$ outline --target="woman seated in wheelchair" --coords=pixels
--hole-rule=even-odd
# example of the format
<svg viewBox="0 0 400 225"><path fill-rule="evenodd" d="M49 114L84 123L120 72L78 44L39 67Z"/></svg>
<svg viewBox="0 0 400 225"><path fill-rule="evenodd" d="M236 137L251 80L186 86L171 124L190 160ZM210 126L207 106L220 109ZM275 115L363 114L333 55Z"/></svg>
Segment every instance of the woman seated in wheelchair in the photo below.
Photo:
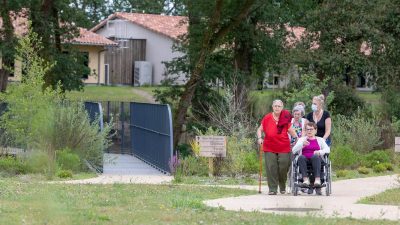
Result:
<svg viewBox="0 0 400 225"><path fill-rule="evenodd" d="M300 173L303 178L303 183L299 186L306 187L310 187L310 179L307 172L307 164L311 164L312 172L314 179L315 177L313 187L317 188L321 187L321 164L323 160L324 155L330 152L330 149L323 138L315 136L317 131L317 126L314 122L310 122L305 125L306 131L306 136L300 138L295 145L292 150L293 154L299 154L297 162L299 167Z"/></svg>

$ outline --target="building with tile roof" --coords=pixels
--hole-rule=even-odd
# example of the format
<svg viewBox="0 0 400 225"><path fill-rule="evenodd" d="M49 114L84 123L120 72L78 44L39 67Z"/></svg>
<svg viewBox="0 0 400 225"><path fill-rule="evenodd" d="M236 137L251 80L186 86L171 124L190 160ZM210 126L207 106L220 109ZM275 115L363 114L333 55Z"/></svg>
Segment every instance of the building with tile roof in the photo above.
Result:
<svg viewBox="0 0 400 225"><path fill-rule="evenodd" d="M117 43L102 36L83 28L79 28L79 36L72 39L62 42L65 44L67 43L71 45L87 57L87 65L90 69L91 73L88 77L83 80L86 84L87 83L105 84L105 71L104 60L106 48L112 46L117 46ZM17 13L13 12L10 14L16 37L21 37L25 35L28 31L28 17L29 12L26 8ZM10 81L20 81L21 77L21 63L17 59L15 62L15 73L11 76L9 78ZM2 18L0 16L0 30L3 24ZM0 69L1 67L1 57L0 59Z"/></svg>
<svg viewBox="0 0 400 225"><path fill-rule="evenodd" d="M170 61L176 57L182 56L183 53L173 51L173 44L179 40L181 36L186 34L188 29L188 17L133 13L116 12L101 22L90 30L91 31L119 43L120 47L113 47L106 53L105 62L109 72L109 76L108 83L112 84L135 85L141 85L137 78L135 83L135 69L139 71L137 61L146 61L151 68L149 73L144 76L151 76L150 83L156 85L160 84L164 79L168 77L164 63ZM183 75L178 78L177 83L181 84L185 82Z"/></svg>

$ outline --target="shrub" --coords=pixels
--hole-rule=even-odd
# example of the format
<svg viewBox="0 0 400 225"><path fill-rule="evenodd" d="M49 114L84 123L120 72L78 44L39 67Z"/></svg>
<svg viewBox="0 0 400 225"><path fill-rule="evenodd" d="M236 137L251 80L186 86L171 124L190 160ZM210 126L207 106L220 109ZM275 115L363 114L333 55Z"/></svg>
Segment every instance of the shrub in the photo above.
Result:
<svg viewBox="0 0 400 225"><path fill-rule="evenodd" d="M2 174L11 176L19 174L24 174L28 172L28 168L26 164L22 160L14 158L15 157L6 156L8 157L0 157L0 170Z"/></svg>
<svg viewBox="0 0 400 225"><path fill-rule="evenodd" d="M294 82L290 82L288 89L284 92L281 98L285 101L288 106L293 107L294 103L299 101L306 102L310 102L313 96L320 95L328 86L328 80L326 79L322 81L319 79L315 73L310 73L308 74L302 74L301 79ZM328 106L334 98L335 94L334 91L330 92L325 101Z"/></svg>
<svg viewBox="0 0 400 225"><path fill-rule="evenodd" d="M367 153L372 151L374 147L378 146L382 142L380 141L381 135L381 130L376 128L380 127L378 118L372 118L366 117L359 111L352 116L348 117L341 115L337 115L333 120L333 130L332 135L336 145L347 145L353 150L358 153Z"/></svg>
<svg viewBox="0 0 400 225"><path fill-rule="evenodd" d="M72 178L73 174L72 171L68 170L60 170L57 174L58 177L61 178Z"/></svg>
<svg viewBox="0 0 400 225"><path fill-rule="evenodd" d="M335 97L331 103L330 102L329 108L331 109L331 113L344 115L345 116L350 116L357 112L358 108L364 108L365 102L365 101L358 96L356 92L352 87L346 86L342 84L337 84L333 86L333 90L335 93Z"/></svg>
<svg viewBox="0 0 400 225"><path fill-rule="evenodd" d="M181 159L180 164L177 168L176 174L183 176L191 176L195 175L200 176L207 176L208 174L208 158L202 158L204 157L197 158L193 156L188 156L187 158Z"/></svg>
<svg viewBox="0 0 400 225"><path fill-rule="evenodd" d="M363 174L369 174L369 172L370 172L368 168L364 167L360 167L357 169L358 173Z"/></svg>
<svg viewBox="0 0 400 225"><path fill-rule="evenodd" d="M234 176L244 174L245 170L246 157L249 157L248 154L254 151L253 148L253 140L249 138L239 138L235 136L228 137L227 150L227 157L223 161L222 169L222 173ZM249 166L252 167L254 166Z"/></svg>
<svg viewBox="0 0 400 225"><path fill-rule="evenodd" d="M395 170L394 169L392 164L390 163L383 163L380 165L382 165L387 169L385 170L391 171Z"/></svg>
<svg viewBox="0 0 400 225"><path fill-rule="evenodd" d="M176 173L176 171L180 164L180 161L177 155L175 153L171 158L168 163L170 171L171 171L171 174L175 175Z"/></svg>
<svg viewBox="0 0 400 225"><path fill-rule="evenodd" d="M345 169L356 168L358 165L358 157L357 155L349 146L345 145L338 145L333 148L331 152L330 157L333 166L338 169Z"/></svg>
<svg viewBox="0 0 400 225"><path fill-rule="evenodd" d="M55 169L55 165L54 161L51 160L45 152L41 151L34 151L30 152L26 159L25 159L30 172L35 173L40 173L49 175L53 174L54 176Z"/></svg>
<svg viewBox="0 0 400 225"><path fill-rule="evenodd" d="M373 171L377 173L380 173L386 171L386 166L383 164L378 164L373 166Z"/></svg>
<svg viewBox="0 0 400 225"><path fill-rule="evenodd" d="M249 109L250 107L252 117L257 119L258 121L262 119L264 115L269 111L267 110L271 111L271 106L274 99L278 97L273 94L269 93L265 91L258 91L256 92L251 92L249 96Z"/></svg>
<svg viewBox="0 0 400 225"><path fill-rule="evenodd" d="M57 107L55 115L56 120L54 121L55 127L55 132L46 137L46 140L57 149L62 149L67 148L72 149L74 153L78 154L81 160L86 160L96 166L102 166L103 162L103 152L110 144L109 134L111 129L111 124L106 125L102 131L100 131L98 118L91 123L90 119L86 111L82 102L65 103L65 102Z"/></svg>
<svg viewBox="0 0 400 225"><path fill-rule="evenodd" d="M348 170L339 170L337 171L336 172L336 177L339 177L337 178L342 177L346 177L348 174Z"/></svg>
<svg viewBox="0 0 400 225"><path fill-rule="evenodd" d="M246 152L244 156L244 163L243 172L249 174L254 174L258 172L259 170L259 162L258 155L253 151L249 152Z"/></svg>
<svg viewBox="0 0 400 225"><path fill-rule="evenodd" d="M75 153L74 153L69 149L68 148L61 150L57 151L56 156L56 160L59 167L60 168L64 170L70 170L75 172L79 172L81 169L81 162L79 156Z"/></svg>
<svg viewBox="0 0 400 225"><path fill-rule="evenodd" d="M189 144L183 143L184 144L180 144L177 146L177 150L178 152L180 157L184 158L190 155L192 152L191 148Z"/></svg>
<svg viewBox="0 0 400 225"><path fill-rule="evenodd" d="M400 87L397 87L393 85L391 86L389 86L383 90L382 95L382 100L386 103L385 105L385 109L384 109L389 115L388 114L389 118L390 118L394 116L399 116L400 114Z"/></svg>
<svg viewBox="0 0 400 225"><path fill-rule="evenodd" d="M57 86L53 89L50 87L45 87L44 75L53 67L40 57L38 53L42 47L37 35L30 31L29 34L20 39L17 57L23 62L22 68L23 74L21 84L10 86L7 92L0 94L0 101L7 102L7 111L0 117L0 129L4 129L8 140L11 140L11 145L16 146L35 151L45 152L48 157L47 172L55 172L54 168L55 154L56 150L67 148L73 149L82 159L90 161L92 164L100 166L102 162L103 151L110 143L108 136L111 127L106 125L102 132L99 132L98 120L91 123L82 102L70 103L63 101L64 95L61 91L61 87ZM42 169L37 169L40 165L31 167L36 171Z"/></svg>
<svg viewBox="0 0 400 225"><path fill-rule="evenodd" d="M376 150L364 156L361 163L362 163L362 165L367 167L370 168L374 167L376 165L384 163L390 163L390 156L388 152L386 151L380 150Z"/></svg>
<svg viewBox="0 0 400 225"><path fill-rule="evenodd" d="M247 109L248 107L247 102L247 94L248 90L243 90L236 92L238 90L238 86L232 85L231 87L227 86L221 97L222 98L212 102L205 102L202 108L207 109L204 113L207 119L207 123L218 128L224 135L229 136L234 135L241 138L253 134L255 129L254 124L251 120L252 119Z"/></svg>

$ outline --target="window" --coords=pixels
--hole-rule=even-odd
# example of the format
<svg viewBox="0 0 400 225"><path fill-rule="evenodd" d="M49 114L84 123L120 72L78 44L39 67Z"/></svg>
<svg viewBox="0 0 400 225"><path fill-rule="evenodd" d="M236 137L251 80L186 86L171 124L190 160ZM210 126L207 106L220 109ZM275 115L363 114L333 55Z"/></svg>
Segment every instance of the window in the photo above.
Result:
<svg viewBox="0 0 400 225"><path fill-rule="evenodd" d="M81 52L82 58L82 62L85 67L85 70L84 68L82 78L84 79L88 79L89 75L90 75L89 60L89 53L87 52Z"/></svg>

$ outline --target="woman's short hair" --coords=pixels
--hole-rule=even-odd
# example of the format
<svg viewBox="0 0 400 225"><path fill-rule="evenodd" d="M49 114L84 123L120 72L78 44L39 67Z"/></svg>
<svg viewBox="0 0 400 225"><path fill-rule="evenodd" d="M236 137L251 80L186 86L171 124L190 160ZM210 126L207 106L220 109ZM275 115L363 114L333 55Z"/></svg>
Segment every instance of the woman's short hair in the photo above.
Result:
<svg viewBox="0 0 400 225"><path fill-rule="evenodd" d="M312 122L308 122L306 125L306 127L312 127L316 130L317 130L317 126L316 123Z"/></svg>
<svg viewBox="0 0 400 225"><path fill-rule="evenodd" d="M276 99L272 102L272 106L273 106L277 103L281 103L283 107L283 105L284 105L282 100L278 99Z"/></svg>
<svg viewBox="0 0 400 225"><path fill-rule="evenodd" d="M305 115L305 111L304 106L300 105L297 105L293 108L292 113L294 113L298 111L302 114L300 115L303 116Z"/></svg>
<svg viewBox="0 0 400 225"><path fill-rule="evenodd" d="M304 109L305 107L306 106L304 102L296 102L295 104L294 102L294 107L298 106L299 105L303 106Z"/></svg>

